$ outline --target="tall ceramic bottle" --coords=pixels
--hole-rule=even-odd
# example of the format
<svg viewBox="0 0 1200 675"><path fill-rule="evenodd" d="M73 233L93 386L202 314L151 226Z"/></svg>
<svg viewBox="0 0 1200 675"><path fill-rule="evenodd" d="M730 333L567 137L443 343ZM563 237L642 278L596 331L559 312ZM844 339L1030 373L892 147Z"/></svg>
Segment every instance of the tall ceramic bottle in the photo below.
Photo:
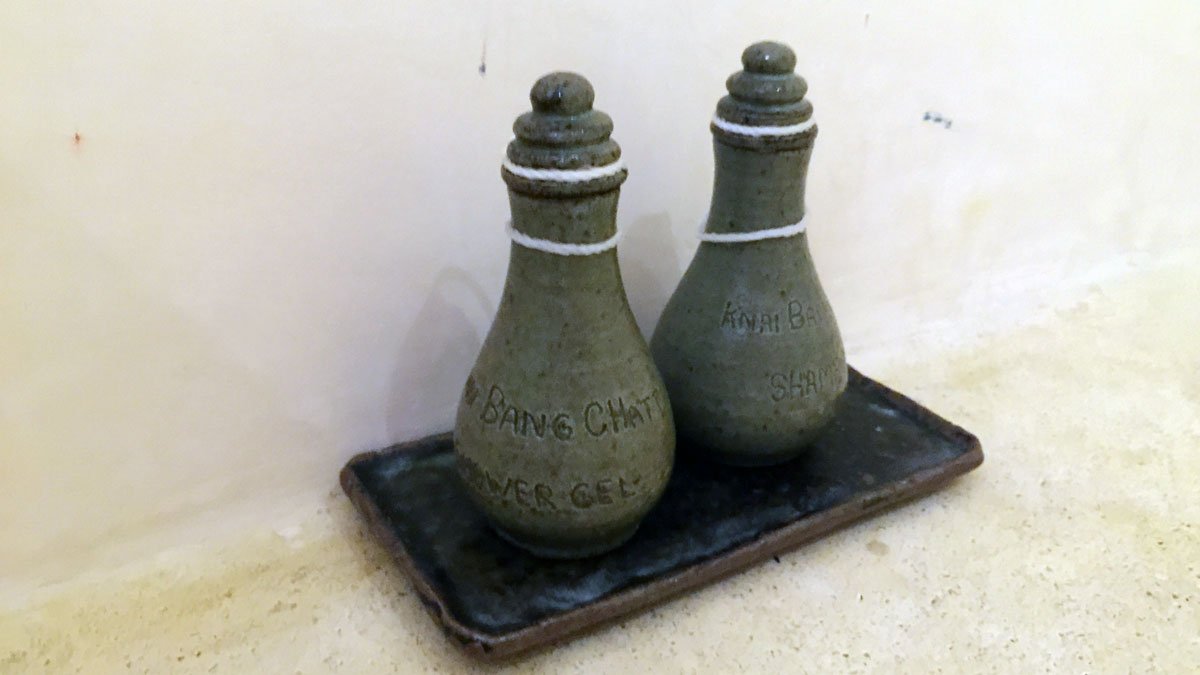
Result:
<svg viewBox="0 0 1200 675"><path fill-rule="evenodd" d="M695 447L723 463L744 466L770 465L800 455L834 415L836 402L848 382L844 348L833 313L814 269L805 232L805 179L817 129L812 120L812 106L805 98L807 83L794 73L795 55L786 45L764 41L748 47L742 55L744 70L731 76L726 83L729 95L719 101L712 125L716 163L712 202L699 249L665 309L650 346L668 388L681 444Z"/></svg>
<svg viewBox="0 0 1200 675"><path fill-rule="evenodd" d="M667 394L627 303L615 248L615 219L619 190L626 177L619 146L610 138L612 120L592 107L594 93L589 81L573 73L553 73L538 80L530 95L534 110L518 117L501 174L509 190L512 242L506 283L496 316L465 387L457 413L455 440L459 472L472 496L501 536L537 555L559 558L585 557L613 549L630 538L663 491L673 464L675 435Z"/></svg>

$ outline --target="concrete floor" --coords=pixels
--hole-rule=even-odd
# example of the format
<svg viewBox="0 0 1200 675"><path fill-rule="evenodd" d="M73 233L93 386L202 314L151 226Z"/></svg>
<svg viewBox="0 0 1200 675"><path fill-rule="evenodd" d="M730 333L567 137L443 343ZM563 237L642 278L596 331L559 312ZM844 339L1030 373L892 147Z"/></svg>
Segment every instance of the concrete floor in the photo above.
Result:
<svg viewBox="0 0 1200 675"><path fill-rule="evenodd" d="M824 539L757 568L557 648L511 664L512 671L583 672L1034 672L1196 672L1200 665L1200 309L1200 257L1181 264L1133 274L1116 283L1093 286L1078 303L948 349L913 341L881 367L863 369L979 435L987 458L983 466L945 491ZM294 528L175 550L123 570L42 590L23 607L0 616L0 672L310 672L449 672L476 668L443 639L407 584L366 534L331 479L331 488Z"/></svg>

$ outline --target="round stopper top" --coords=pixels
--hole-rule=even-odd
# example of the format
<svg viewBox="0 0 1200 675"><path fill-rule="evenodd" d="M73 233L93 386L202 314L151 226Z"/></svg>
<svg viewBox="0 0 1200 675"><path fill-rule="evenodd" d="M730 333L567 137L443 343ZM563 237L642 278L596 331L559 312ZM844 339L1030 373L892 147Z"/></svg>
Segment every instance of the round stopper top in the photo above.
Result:
<svg viewBox="0 0 1200 675"><path fill-rule="evenodd" d="M537 79L529 94L532 110L518 117L513 126L515 137L508 145L507 157L512 164L532 169L572 170L607 166L617 161L621 154L620 146L610 138L613 127L612 119L605 113L592 108L595 92L589 81L581 75L569 72L553 72ZM506 169L502 175L511 188L524 192L561 195L606 191L620 185L627 175L624 171L591 181L555 185L553 179L534 179L518 176Z"/></svg>
<svg viewBox="0 0 1200 675"><path fill-rule="evenodd" d="M792 49L783 43L771 41L763 41L751 45L744 50L741 57L744 70L748 72L764 74L787 74L793 72L796 64L796 56Z"/></svg>
<svg viewBox="0 0 1200 675"><path fill-rule="evenodd" d="M789 126L808 121L812 116L812 105L804 98L808 88L805 80L795 73L796 55L790 47L778 42L764 41L749 45L741 55L743 69L730 76L725 84L729 94L718 102L717 115L728 122L748 126Z"/></svg>
<svg viewBox="0 0 1200 675"><path fill-rule="evenodd" d="M534 111L562 115L576 115L591 110L595 95L593 87L587 79L575 73L567 72L554 72L540 78L533 86L530 92L530 98Z"/></svg>

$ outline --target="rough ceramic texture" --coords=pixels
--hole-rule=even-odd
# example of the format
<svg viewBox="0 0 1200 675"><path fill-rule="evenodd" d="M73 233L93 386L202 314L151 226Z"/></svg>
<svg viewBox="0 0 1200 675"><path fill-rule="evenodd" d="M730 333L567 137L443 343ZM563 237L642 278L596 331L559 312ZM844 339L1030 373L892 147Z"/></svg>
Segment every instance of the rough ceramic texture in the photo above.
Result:
<svg viewBox="0 0 1200 675"><path fill-rule="evenodd" d="M812 104L804 98L807 91L807 82L793 72L796 62L795 54L785 45L773 42L761 42L750 46L742 54L743 70L728 77L726 84L729 95L718 101L717 114L724 119L739 124L754 126L782 126L796 124L809 120L812 115ZM725 140L736 143L740 140L736 137Z"/></svg>
<svg viewBox="0 0 1200 675"><path fill-rule="evenodd" d="M580 557L602 553L625 542L661 495L671 471L674 451L674 429L666 392L628 306L615 249L591 256L560 256L512 245L506 285L497 314L463 391L454 428L459 472L470 494L502 536L536 554L549 557ZM576 168L607 164L619 157L620 149L608 136L613 125L607 115L591 109L593 90L584 78L570 73L553 73L539 80L531 92L534 111L518 118L507 154L513 163L541 168ZM505 170L515 230L534 237L567 243L594 243L613 236L619 187L626 173L582 183L569 184L525 179Z"/></svg>
<svg viewBox="0 0 1200 675"><path fill-rule="evenodd" d="M846 385L845 353L835 317L813 267L806 234L737 244L703 242L666 307L651 341L653 355L668 387L680 437L723 463L750 466L778 463L799 455L832 417L835 404ZM766 139L732 135L713 126L716 167L713 198L705 231L719 233L750 232L796 223L805 215L804 188L816 127L791 137ZM803 80L791 72L796 60L790 49L776 43L758 43L742 54L746 70L728 78L729 95L718 104L718 115L741 125L793 125L811 118L812 106L802 99L807 88Z"/></svg>

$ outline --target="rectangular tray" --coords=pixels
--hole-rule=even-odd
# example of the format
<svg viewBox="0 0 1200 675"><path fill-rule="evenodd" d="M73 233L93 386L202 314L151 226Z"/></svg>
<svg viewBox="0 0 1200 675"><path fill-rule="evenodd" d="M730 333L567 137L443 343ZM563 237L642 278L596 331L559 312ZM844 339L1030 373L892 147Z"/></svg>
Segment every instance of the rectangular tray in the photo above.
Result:
<svg viewBox="0 0 1200 675"><path fill-rule="evenodd" d="M462 488L455 470L452 438L448 432L353 457L340 473L342 487L368 522L370 529L410 578L423 602L449 636L478 658L499 659L548 644L736 572L896 504L933 491L979 465L984 457L977 437L851 368L848 387L834 420L806 455L788 464L767 469L729 469L690 459L686 448L679 447L674 471L663 497L628 544L603 556L579 561L548 561L527 554L495 536Z"/></svg>

